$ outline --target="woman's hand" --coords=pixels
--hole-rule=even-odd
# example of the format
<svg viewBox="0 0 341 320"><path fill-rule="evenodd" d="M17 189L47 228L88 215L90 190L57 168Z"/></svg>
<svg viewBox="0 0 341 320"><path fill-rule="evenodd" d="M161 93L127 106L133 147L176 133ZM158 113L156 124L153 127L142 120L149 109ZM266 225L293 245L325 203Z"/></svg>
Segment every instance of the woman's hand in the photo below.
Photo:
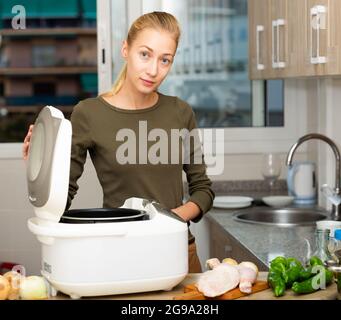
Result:
<svg viewBox="0 0 341 320"><path fill-rule="evenodd" d="M182 218L183 220L188 221L196 218L201 212L201 210L197 204L191 201L189 201L183 205L178 207L171 210L172 211Z"/></svg>
<svg viewBox="0 0 341 320"><path fill-rule="evenodd" d="M26 137L25 137L22 149L23 159L27 161L28 155L30 144L30 142L34 125L30 125Z"/></svg>

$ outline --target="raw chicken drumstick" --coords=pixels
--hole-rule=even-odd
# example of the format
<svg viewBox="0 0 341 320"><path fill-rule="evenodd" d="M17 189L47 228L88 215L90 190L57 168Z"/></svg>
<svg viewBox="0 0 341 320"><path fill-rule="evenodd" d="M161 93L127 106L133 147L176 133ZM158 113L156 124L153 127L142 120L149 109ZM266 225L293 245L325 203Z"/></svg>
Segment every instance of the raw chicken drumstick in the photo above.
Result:
<svg viewBox="0 0 341 320"><path fill-rule="evenodd" d="M200 277L197 283L198 290L208 297L215 297L223 294L239 286L240 291L244 293L251 293L252 285L257 279L258 270L257 266L250 262L243 262L238 265L236 261L232 259L224 259L222 264L217 258L213 258L206 261L206 264L211 270L204 272Z"/></svg>

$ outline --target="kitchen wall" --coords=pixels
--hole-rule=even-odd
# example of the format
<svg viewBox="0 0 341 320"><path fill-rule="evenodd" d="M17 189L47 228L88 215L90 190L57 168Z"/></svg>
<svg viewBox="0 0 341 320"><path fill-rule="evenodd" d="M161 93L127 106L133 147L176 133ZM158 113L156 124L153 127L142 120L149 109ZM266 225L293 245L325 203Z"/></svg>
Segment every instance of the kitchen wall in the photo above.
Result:
<svg viewBox="0 0 341 320"><path fill-rule="evenodd" d="M317 105L316 117L317 116L316 124L318 132L326 135L334 141L340 150L341 144L341 128L340 124L341 114L341 109L340 105L341 97L341 78L327 78L318 80L316 84L316 93L317 97L316 101ZM319 166L318 177L320 184L326 183L332 187L335 187L335 158L330 148L326 143L320 142L318 145L318 153L317 151ZM326 201L320 194L320 202L325 205ZM327 208L331 207L330 203L327 203Z"/></svg>
<svg viewBox="0 0 341 320"><path fill-rule="evenodd" d="M0 262L9 261L23 264L29 274L40 274L40 244L27 228L27 219L35 215L27 199L26 175L24 162L20 158L19 154L15 157L6 157L2 158L0 153ZM341 127L339 123L341 116L341 109L339 105L341 98L341 79L323 79L319 80L299 80L297 88L301 95L297 103L297 109L306 107L306 121L303 121L301 131L305 133L312 132L319 132L327 135L340 145L341 141ZM213 176L211 180L239 180L262 179L260 172L260 154L230 154L225 157L225 169L224 174L218 177ZM296 155L294 159L310 159L319 162L318 169L318 180L320 184L326 182L334 186L334 162L333 155L325 144L316 141L312 141ZM97 179L96 173L89 158L83 175L79 181L80 188L79 192L74 200L71 208L79 208L100 207L102 203L102 191ZM205 232L207 226L199 224L194 228L200 232ZM284 167L281 178L285 178L286 172ZM323 205L325 200L321 198L321 202ZM282 153L283 161L286 155Z"/></svg>
<svg viewBox="0 0 341 320"><path fill-rule="evenodd" d="M28 200L27 195L26 172L24 161L20 159L4 159L0 161L0 258L0 262L12 262L24 265L28 274L40 275L40 263L41 259L40 250L40 244L27 227L27 220L35 215L31 205ZM90 161L86 162L84 174L79 181L79 192L77 196L74 200L71 208L81 208L102 207L102 191L97 179L96 173Z"/></svg>

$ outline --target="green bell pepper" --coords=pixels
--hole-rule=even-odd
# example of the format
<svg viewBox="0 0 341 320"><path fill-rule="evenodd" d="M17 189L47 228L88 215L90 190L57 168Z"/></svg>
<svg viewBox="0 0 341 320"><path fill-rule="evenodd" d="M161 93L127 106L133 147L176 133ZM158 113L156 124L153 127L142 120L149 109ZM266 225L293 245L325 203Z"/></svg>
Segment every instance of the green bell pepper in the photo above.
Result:
<svg viewBox="0 0 341 320"><path fill-rule="evenodd" d="M287 265L288 267L286 271L285 272L283 277L287 287L291 287L293 283L299 279L300 279L301 273L304 269L300 261L299 262L296 258L290 257L288 258L287 259Z"/></svg>
<svg viewBox="0 0 341 320"><path fill-rule="evenodd" d="M275 271L281 274L282 275L284 275L286 271L287 267L287 260L285 257L279 256L270 262L270 269L271 271Z"/></svg>
<svg viewBox="0 0 341 320"><path fill-rule="evenodd" d="M268 274L268 282L274 293L274 294L276 297L283 296L285 292L286 287L285 282L280 273L275 271L271 271L270 269L270 271Z"/></svg>
<svg viewBox="0 0 341 320"><path fill-rule="evenodd" d="M302 281L306 280L313 277L316 273L314 267L319 265L323 267L323 263L321 259L316 256L312 256L309 260L308 267L304 269L304 267L301 271L299 276L297 280Z"/></svg>
<svg viewBox="0 0 341 320"><path fill-rule="evenodd" d="M322 288L321 285L321 280L325 280L325 284L326 286L330 284L332 282L333 278L333 272L329 270L323 266L321 266L321 270L316 274L312 277L305 280L301 282L294 282L292 286L292 290L296 293L300 294L305 293L311 293L316 291ZM314 267L318 266L320 264L316 264Z"/></svg>
<svg viewBox="0 0 341 320"><path fill-rule="evenodd" d="M323 266L323 263L321 259L316 256L312 256L309 261L310 266L320 265Z"/></svg>

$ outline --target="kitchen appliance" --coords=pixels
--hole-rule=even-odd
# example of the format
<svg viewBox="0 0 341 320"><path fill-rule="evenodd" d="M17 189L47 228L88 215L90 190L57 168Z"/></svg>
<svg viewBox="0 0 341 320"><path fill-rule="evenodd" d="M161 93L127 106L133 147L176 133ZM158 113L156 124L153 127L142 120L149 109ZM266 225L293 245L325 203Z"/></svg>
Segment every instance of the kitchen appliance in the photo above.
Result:
<svg viewBox="0 0 341 320"><path fill-rule="evenodd" d="M294 203L299 204L312 204L316 203L316 182L315 167L315 163L310 161L302 161L298 162L294 162L291 166L288 167L287 180L288 191L289 195L294 196Z"/></svg>
<svg viewBox="0 0 341 320"><path fill-rule="evenodd" d="M74 298L85 296L93 296L119 294L171 289L183 280L188 272L188 228L186 223L174 213L164 208L156 201L134 197L126 199L122 207L109 209L85 209L64 211L68 193L72 128L70 121L66 120L60 110L47 105L39 114L35 122L31 140L27 168L28 196L36 215L28 220L28 228L38 238L42 248L42 274L52 286L53 295L60 291Z"/></svg>

